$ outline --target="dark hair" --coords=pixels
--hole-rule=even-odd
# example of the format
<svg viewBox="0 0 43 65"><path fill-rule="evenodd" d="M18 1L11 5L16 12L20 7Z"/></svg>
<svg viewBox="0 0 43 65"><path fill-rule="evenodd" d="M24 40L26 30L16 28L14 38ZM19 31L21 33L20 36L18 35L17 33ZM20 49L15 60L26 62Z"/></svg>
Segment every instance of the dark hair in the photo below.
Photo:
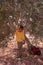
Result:
<svg viewBox="0 0 43 65"><path fill-rule="evenodd" d="M21 24L20 27L22 30L24 28Z"/></svg>

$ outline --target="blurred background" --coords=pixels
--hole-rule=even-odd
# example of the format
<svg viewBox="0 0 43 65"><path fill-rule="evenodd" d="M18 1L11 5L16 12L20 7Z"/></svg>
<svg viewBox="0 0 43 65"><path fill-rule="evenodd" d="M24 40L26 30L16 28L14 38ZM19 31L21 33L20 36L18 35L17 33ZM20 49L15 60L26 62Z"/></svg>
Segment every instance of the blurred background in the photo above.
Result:
<svg viewBox="0 0 43 65"><path fill-rule="evenodd" d="M18 65L43 65L43 0L0 0L0 65L15 65L13 64ZM29 56L26 56L23 60L22 58L22 62L20 61L16 61L18 60L14 58L17 56L17 51L13 50L16 48L17 50L17 43L15 34L13 36L13 33L15 33L16 28L19 24L22 24L24 26L25 36L26 36L28 40L26 41L25 39L26 42L24 47L27 48L29 44L30 45L31 44L35 46L38 46L41 51L42 55L41 53L41 56L35 56L37 55L32 56L34 55L29 55L29 52L27 55ZM28 45L26 44L29 43ZM26 51L25 53L27 53ZM27 42L28 41L30 42ZM25 54L24 55L25 57ZM23 64L20 64L21 63Z"/></svg>
<svg viewBox="0 0 43 65"><path fill-rule="evenodd" d="M2 41L5 41L8 39L11 34L13 37L12 33L15 32L16 28L16 27L18 24L22 24L24 27L25 33L28 32L29 32L31 37L31 35L35 36L35 42L32 42L36 44L39 42L37 42L38 40L41 41L42 45L43 43L43 0L0 0L0 45ZM33 41L34 41L34 40L33 39ZM7 42L5 42L5 43L6 43Z"/></svg>

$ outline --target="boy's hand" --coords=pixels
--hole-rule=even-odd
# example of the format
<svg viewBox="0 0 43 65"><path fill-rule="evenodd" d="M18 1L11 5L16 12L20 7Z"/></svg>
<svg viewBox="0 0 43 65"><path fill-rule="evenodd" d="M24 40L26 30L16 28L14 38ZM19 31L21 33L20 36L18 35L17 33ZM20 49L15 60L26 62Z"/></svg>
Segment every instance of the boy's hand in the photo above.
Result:
<svg viewBox="0 0 43 65"><path fill-rule="evenodd" d="M25 44L25 40L23 40L23 44Z"/></svg>

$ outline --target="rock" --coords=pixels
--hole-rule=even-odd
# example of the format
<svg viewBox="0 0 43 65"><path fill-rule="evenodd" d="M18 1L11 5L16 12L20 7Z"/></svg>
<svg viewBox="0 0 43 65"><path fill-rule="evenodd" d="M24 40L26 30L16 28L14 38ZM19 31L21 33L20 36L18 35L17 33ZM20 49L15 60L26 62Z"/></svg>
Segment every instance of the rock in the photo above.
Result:
<svg viewBox="0 0 43 65"><path fill-rule="evenodd" d="M20 64L23 65L27 65L24 63Z"/></svg>
<svg viewBox="0 0 43 65"><path fill-rule="evenodd" d="M14 49L14 48L18 48L16 38L15 40L15 36L13 39L8 41L8 47Z"/></svg>
<svg viewBox="0 0 43 65"><path fill-rule="evenodd" d="M43 63L43 62L40 58L36 59L39 61L37 62Z"/></svg>

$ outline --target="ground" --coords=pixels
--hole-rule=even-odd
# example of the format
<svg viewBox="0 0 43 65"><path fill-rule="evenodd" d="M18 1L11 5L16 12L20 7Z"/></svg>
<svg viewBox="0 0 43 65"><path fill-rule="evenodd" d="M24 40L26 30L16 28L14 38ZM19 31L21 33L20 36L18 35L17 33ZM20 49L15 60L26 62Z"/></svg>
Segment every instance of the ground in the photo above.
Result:
<svg viewBox="0 0 43 65"><path fill-rule="evenodd" d="M16 56L17 56L17 50L16 49L19 48L17 47L17 43L15 38L15 36L14 39L12 37L10 37L12 40L8 41L8 47L2 49L2 48L0 48L0 65L43 65L43 48L41 49L42 55L41 56L37 56L37 55L30 55L30 54L27 57L26 55L23 55L22 59L21 60L17 60ZM16 48L16 49L15 49Z"/></svg>
<svg viewBox="0 0 43 65"><path fill-rule="evenodd" d="M43 65L43 56L36 56L30 55L26 57L22 57L22 60L21 61L16 59L16 56L14 50L13 52L9 54L4 56L0 56L0 65Z"/></svg>

